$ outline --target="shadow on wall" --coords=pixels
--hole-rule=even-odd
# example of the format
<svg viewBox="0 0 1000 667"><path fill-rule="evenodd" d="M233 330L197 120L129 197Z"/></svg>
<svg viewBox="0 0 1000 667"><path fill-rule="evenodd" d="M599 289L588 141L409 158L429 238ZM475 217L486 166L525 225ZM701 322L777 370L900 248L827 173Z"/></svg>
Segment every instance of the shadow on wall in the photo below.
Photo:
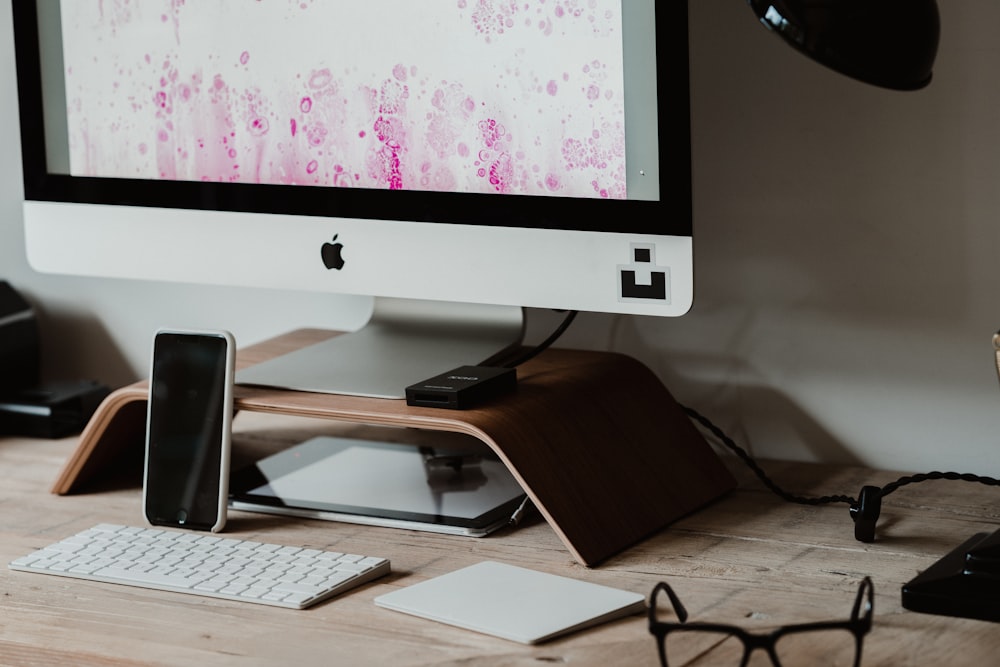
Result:
<svg viewBox="0 0 1000 667"><path fill-rule="evenodd" d="M634 357L649 367L662 381L678 402L695 410L714 423L738 445L753 455L756 444L766 450L768 458L860 465L864 462L848 447L787 394L771 386L752 381L761 375L744 360L732 356L708 354L691 351L684 352L683 365L689 372L682 371L677 364L672 364L663 351L651 346L637 326L635 317L612 316L607 319L609 348Z"/></svg>
<svg viewBox="0 0 1000 667"><path fill-rule="evenodd" d="M120 387L135 381L134 372L109 332L97 318L85 312L51 309L27 296L36 310L41 339L42 377L46 380L96 380L112 388ZM101 377L88 377L95 365L101 368ZM99 357L99 364L92 363Z"/></svg>

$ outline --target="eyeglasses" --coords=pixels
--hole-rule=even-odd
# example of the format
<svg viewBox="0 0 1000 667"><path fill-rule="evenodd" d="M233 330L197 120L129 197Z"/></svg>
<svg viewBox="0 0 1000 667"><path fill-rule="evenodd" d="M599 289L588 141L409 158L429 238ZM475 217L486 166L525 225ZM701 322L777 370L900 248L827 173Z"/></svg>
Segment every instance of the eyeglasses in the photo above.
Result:
<svg viewBox="0 0 1000 667"><path fill-rule="evenodd" d="M686 623L688 614L674 591L664 582L657 584L651 593L649 607L649 632L656 637L661 666L731 665L745 667L756 649L764 650L775 667L791 667L800 665L845 666L859 667L861 659L863 638L871 630L873 610L873 584L868 576L860 583L849 620L837 622L819 622L784 626L765 634L753 634L737 626L707 623ZM680 622L662 622L657 620L657 598L661 591L667 595Z"/></svg>

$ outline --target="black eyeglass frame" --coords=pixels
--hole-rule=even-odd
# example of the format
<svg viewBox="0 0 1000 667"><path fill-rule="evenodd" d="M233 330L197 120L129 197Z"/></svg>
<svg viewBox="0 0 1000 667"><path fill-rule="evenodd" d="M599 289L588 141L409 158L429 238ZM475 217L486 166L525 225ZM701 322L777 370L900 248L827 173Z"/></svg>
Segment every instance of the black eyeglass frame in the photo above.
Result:
<svg viewBox="0 0 1000 667"><path fill-rule="evenodd" d="M666 640L669 634L676 631L724 633L736 637L743 643L744 651L739 666L746 666L753 651L761 648L765 650L775 667L783 667L775 650L776 641L788 634L829 630L846 630L852 634L855 640L855 656L854 667L859 667L861 662L863 638L871 630L874 604L874 588L870 577L866 577L860 582L849 620L807 623L782 626L768 633L756 634L734 625L696 622L687 624L688 613L672 588L665 582L658 583L651 592L648 611L649 632L656 638L661 666L667 667ZM656 613L658 593L666 593L680 622L658 621Z"/></svg>

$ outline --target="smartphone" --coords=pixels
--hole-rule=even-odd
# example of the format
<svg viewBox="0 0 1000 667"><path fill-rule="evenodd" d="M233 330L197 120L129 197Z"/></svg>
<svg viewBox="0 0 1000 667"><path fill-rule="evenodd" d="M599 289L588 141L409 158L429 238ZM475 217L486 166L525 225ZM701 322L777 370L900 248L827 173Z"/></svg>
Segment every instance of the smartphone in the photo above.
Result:
<svg viewBox="0 0 1000 667"><path fill-rule="evenodd" d="M217 532L223 529L226 521L233 404L233 388L235 344L232 334L226 331L196 331L161 329L154 335L149 388L143 488L143 509L147 523Z"/></svg>

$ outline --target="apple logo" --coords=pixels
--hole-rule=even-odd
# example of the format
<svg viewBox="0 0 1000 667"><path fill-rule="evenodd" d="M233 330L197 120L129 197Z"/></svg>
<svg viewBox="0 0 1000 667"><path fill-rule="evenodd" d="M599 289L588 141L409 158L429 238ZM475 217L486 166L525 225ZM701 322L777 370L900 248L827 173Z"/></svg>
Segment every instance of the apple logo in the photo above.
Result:
<svg viewBox="0 0 1000 667"><path fill-rule="evenodd" d="M327 269L333 269L340 270L345 266L345 261L342 255L343 248L343 244L337 241L339 234L334 236L331 242L324 243L321 249L321 254L322 260Z"/></svg>

